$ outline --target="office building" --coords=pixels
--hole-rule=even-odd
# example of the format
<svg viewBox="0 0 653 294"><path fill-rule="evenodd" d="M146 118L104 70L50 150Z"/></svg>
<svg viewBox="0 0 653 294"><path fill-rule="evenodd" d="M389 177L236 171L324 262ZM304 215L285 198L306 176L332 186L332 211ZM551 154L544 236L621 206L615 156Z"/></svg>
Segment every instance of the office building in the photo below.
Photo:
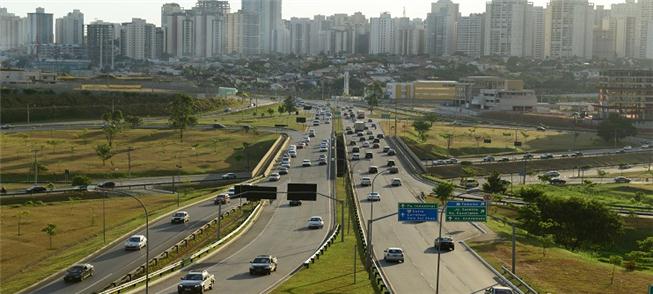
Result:
<svg viewBox="0 0 653 294"><path fill-rule="evenodd" d="M545 57L558 58L571 57L592 58L594 18L594 10L592 5L586 0L551 0L546 10L545 53Z"/></svg>
<svg viewBox="0 0 653 294"><path fill-rule="evenodd" d="M608 117L610 113L616 113L626 118L639 121L653 121L653 71L649 70L639 70L615 69L601 72L599 82L599 95L598 104L594 106L598 113L598 117L604 119Z"/></svg>
<svg viewBox="0 0 653 294"><path fill-rule="evenodd" d="M100 20L87 25L87 44L88 56L91 61L91 64L100 68L101 69L109 68L113 69L115 56L115 49L119 46L119 42L116 42L116 30L117 26L112 23L104 22Z"/></svg>
<svg viewBox="0 0 653 294"><path fill-rule="evenodd" d="M45 9L38 7L34 13L28 13L27 21L28 23L27 37L28 45L28 54L38 54L39 46L43 44L50 44L54 43L54 33L53 35L54 24L53 15L50 13L45 13Z"/></svg>
<svg viewBox="0 0 653 294"><path fill-rule="evenodd" d="M483 54L483 48L484 42L483 38L484 24L484 14L470 14L469 16L460 18L457 25L456 51L470 57L477 58Z"/></svg>
<svg viewBox="0 0 653 294"><path fill-rule="evenodd" d="M508 111L529 112L534 111L537 105L537 99L534 90L529 90L523 89L523 81L519 80L506 80L501 88L500 87L489 89L480 89L479 94L473 97L470 104L470 108L495 111Z"/></svg>
<svg viewBox="0 0 653 294"><path fill-rule="evenodd" d="M386 84L386 92L391 99L404 100L401 102L430 102L451 105L455 103L457 82L455 81L444 81L423 80L419 81L398 83L390 83Z"/></svg>
<svg viewBox="0 0 653 294"><path fill-rule="evenodd" d="M56 31L55 38L57 44L67 44L84 45L84 14L77 10L72 11L74 12L69 12L66 16L56 19Z"/></svg>
<svg viewBox="0 0 653 294"><path fill-rule="evenodd" d="M639 0L638 3L640 12L639 16L639 20L637 26L636 38L637 54L636 54L638 58L648 59L653 58L653 0Z"/></svg>
<svg viewBox="0 0 653 294"><path fill-rule="evenodd" d="M460 16L459 9L459 5L454 3L450 0L439 0L438 2L432 3L431 12L427 14L426 25L426 49L429 55L434 56L445 56L452 55L456 50L457 43L456 42L456 28L458 20Z"/></svg>
<svg viewBox="0 0 653 294"><path fill-rule="evenodd" d="M610 15L610 29L613 33L614 45L615 53L616 57L621 58L627 57L634 58L639 55L639 50L636 45L638 45L636 31L637 33L638 18L640 13L638 4L633 0L628 0L624 3L616 4L611 4Z"/></svg>

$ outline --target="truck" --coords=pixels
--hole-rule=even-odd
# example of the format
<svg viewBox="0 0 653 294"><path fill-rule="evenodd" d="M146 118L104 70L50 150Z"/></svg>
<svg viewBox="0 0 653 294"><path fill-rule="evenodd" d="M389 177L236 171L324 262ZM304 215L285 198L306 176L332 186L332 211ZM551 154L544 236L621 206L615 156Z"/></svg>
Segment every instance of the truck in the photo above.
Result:
<svg viewBox="0 0 653 294"><path fill-rule="evenodd" d="M365 112L361 110L357 111L357 119L365 119Z"/></svg>
<svg viewBox="0 0 653 294"><path fill-rule="evenodd" d="M365 126L365 122L363 121L356 121L354 124L354 131L357 132L362 132L364 130Z"/></svg>

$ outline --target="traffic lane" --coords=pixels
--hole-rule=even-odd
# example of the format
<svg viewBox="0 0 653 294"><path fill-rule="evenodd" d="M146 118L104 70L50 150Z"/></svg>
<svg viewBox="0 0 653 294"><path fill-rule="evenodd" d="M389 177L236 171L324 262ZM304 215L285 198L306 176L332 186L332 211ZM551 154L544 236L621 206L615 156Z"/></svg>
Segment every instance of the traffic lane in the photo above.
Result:
<svg viewBox="0 0 653 294"><path fill-rule="evenodd" d="M119 242L107 250L87 262L95 265L95 275L91 278L75 284L63 282L63 274L58 276L54 281L41 288L34 291L34 293L80 293L100 291L113 281L120 278L132 270L145 263L146 248L136 251L125 251L123 242ZM189 213L191 218L189 222L184 224L170 224L170 217L165 217L149 226L150 230L148 244L150 248L150 258L154 257L166 250L218 215L218 206L213 204L212 199L186 209ZM233 201L222 208L225 212L237 206L237 202ZM145 229L133 234L145 235Z"/></svg>
<svg viewBox="0 0 653 294"><path fill-rule="evenodd" d="M258 293L264 290L288 274L315 252L328 232L328 225L331 221L330 204L328 199L318 196L317 202L303 201L303 205L296 207L289 207L284 194L280 194L271 206L266 207L263 212L266 221L264 226L259 221L240 239L203 263L197 265L196 269L207 269L216 276L216 288L219 292L236 293ZM277 186L279 191L286 191L285 187L288 182L311 183L318 183L318 192L329 195L329 185L326 176L327 166L321 166L301 167L301 161L305 158L314 158L319 157L319 147L312 144L307 148L298 150L298 157L291 160L291 168L288 175L282 177L280 182L268 182L263 185ZM279 257L279 268L276 272L268 276L250 276L248 271L250 262L256 255L269 254ZM169 278L154 287L155 293L176 293L177 282L183 273L173 278ZM325 219L325 228L318 230L307 230L306 226L308 218L317 214ZM321 136L325 131L325 127L317 131Z"/></svg>

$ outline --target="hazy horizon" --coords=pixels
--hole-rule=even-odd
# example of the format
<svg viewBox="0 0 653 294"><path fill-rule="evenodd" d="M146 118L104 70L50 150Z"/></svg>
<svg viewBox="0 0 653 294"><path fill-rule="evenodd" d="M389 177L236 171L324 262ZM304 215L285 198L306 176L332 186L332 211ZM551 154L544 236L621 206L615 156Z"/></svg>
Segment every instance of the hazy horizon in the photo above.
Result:
<svg viewBox="0 0 653 294"><path fill-rule="evenodd" d="M24 17L29 12L34 12L37 7L43 7L47 13L53 13L55 18L61 17L75 9L79 9L84 15L86 24L96 20L100 20L119 23L128 22L133 18L142 18L153 24L160 25L160 8L165 3L177 3L185 8L192 8L197 0L181 0L177 1L167 0L103 0L99 1L63 0L43 0L39 1L25 0L5 0L0 3L0 7L7 8L8 12ZM374 17L385 11L389 12L395 17L401 16L405 6L406 16L413 18L420 18L425 19L426 15L430 10L431 3L438 1L407 0L403 1L391 0L360 0L356 1L338 0L323 1L319 0L283 0L283 10L282 15L285 20L294 17L311 17L318 14L329 15L340 13L352 14L356 12L361 12L368 17ZM471 13L480 13L485 11L485 3L490 0L451 0L455 3L459 3L461 15L465 16ZM598 5L603 5L607 8L612 4L625 2L625 0L618 1L612 0L595 0L589 2ZM236 11L241 8L241 0L230 0L231 10ZM537 6L545 6L550 0L530 0ZM128 11L121 14L122 9Z"/></svg>

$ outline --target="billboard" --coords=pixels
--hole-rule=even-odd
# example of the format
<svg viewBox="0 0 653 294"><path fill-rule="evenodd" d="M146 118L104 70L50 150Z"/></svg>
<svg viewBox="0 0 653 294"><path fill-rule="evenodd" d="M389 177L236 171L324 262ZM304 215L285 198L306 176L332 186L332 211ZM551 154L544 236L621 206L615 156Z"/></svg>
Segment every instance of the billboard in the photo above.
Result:
<svg viewBox="0 0 653 294"><path fill-rule="evenodd" d="M234 198L239 198L241 197L246 198L249 200L272 199L277 199L277 191L276 187L271 187L248 185L237 185L233 188L235 188L235 193Z"/></svg>
<svg viewBox="0 0 653 294"><path fill-rule="evenodd" d="M317 184L292 183L288 183L287 188L287 199L290 200L316 201L317 195Z"/></svg>

